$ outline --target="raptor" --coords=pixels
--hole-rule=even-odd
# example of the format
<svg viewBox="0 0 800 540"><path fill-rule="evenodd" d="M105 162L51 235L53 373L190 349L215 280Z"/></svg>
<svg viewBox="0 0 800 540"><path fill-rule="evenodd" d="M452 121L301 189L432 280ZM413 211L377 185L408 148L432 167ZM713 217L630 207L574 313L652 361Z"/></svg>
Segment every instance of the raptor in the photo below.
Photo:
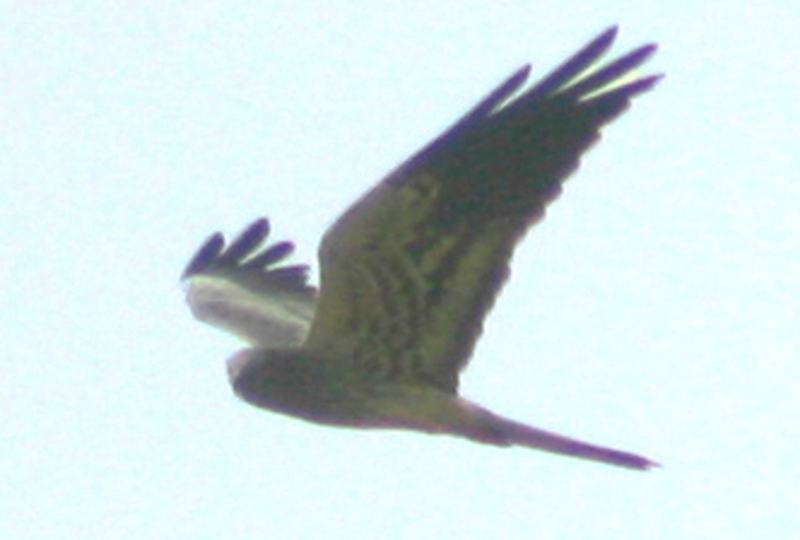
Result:
<svg viewBox="0 0 800 540"><path fill-rule="evenodd" d="M626 110L633 98L653 88L660 75L637 77L634 72L657 48L647 44L605 65L597 65L616 39L616 27L606 30L542 80L526 88L530 67L522 67L437 138L413 155L353 204L326 232L319 248L320 288L309 286L307 266L283 264L295 246L287 242L264 246L270 231L267 219L259 219L230 244L217 232L204 243L183 273L189 305L197 319L230 330L251 344L228 360L228 374L235 393L249 404L321 424L360 428L398 428L453 435L498 446L518 445L635 469L648 469L658 465L652 460L627 452L594 445L507 419L458 395L458 375L468 362L486 317L509 274L509 263L515 246L531 226L543 218L546 206L561 193L562 183L575 171L584 152L599 139L599 130Z"/></svg>

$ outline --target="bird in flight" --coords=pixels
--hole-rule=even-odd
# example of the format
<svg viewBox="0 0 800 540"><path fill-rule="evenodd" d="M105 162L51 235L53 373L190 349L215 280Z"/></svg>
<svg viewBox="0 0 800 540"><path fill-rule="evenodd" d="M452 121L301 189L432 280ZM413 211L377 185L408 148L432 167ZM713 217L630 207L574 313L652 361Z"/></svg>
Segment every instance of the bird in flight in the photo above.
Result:
<svg viewBox="0 0 800 540"><path fill-rule="evenodd" d="M393 171L349 208L326 232L319 248L320 290L308 285L306 265L281 265L295 248L289 241L264 246L270 230L267 219L259 219L228 245L220 233L211 236L194 256L181 277L188 282L187 301L197 319L224 328L247 340L251 346L228 359L227 370L234 392L249 404L320 424L360 428L394 428L453 435L498 446L519 446L636 469L648 469L659 465L640 455L594 445L507 419L458 395L458 373L467 365L484 320L509 274L509 263L515 246L531 226L543 218L546 206L559 195L562 183L577 169L581 155L599 139L599 130L627 109L632 98L653 88L660 75L637 78L631 75L657 48L647 44L597 69L596 65L616 38L617 28L612 26L538 83L524 90L530 67L524 66L484 98L450 128Z"/></svg>

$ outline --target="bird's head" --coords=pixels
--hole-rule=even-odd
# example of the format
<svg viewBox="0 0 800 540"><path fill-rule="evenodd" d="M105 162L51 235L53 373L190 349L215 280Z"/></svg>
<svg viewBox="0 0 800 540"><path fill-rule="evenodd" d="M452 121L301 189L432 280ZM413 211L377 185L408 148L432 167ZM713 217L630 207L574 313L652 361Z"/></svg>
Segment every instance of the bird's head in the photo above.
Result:
<svg viewBox="0 0 800 540"><path fill-rule="evenodd" d="M227 370L229 381L235 393L241 398L248 402L258 405L265 406L264 401L273 395L285 392L292 386L291 380L292 367L283 359L284 355L279 351L264 349L245 349L238 352L227 360Z"/></svg>
<svg viewBox="0 0 800 540"><path fill-rule="evenodd" d="M293 411L297 415L296 409L311 407L326 396L330 390L323 364L304 352L296 349L243 349L228 359L227 366L229 381L236 395L245 401L256 406L283 412Z"/></svg>

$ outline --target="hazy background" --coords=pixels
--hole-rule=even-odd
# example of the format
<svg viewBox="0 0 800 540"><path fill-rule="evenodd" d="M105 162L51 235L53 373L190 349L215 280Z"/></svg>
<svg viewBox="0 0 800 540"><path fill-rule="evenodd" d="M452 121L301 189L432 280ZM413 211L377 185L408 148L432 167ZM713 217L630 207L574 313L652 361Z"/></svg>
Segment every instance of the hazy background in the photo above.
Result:
<svg viewBox="0 0 800 540"><path fill-rule="evenodd" d="M0 533L8 539L499 538L787 538L800 533L799 391L800 191L796 157L800 140L799 7L796 1L412 1L356 2L185 1L30 1L0 3ZM519 420L651 456L666 466L652 473L638 473L520 449L497 449L446 437L324 429L256 410L231 396L223 363L241 344L190 318L177 277L197 245L216 229L232 235L259 215L272 218L276 239L296 240L299 260L314 264L317 241L331 221L376 180L440 131L517 67L531 60L536 79L609 25L623 25L614 55L653 40L662 48L641 73L664 72L668 78L607 131L543 223L528 236L514 259L512 280L494 311L461 388L468 397Z"/></svg>

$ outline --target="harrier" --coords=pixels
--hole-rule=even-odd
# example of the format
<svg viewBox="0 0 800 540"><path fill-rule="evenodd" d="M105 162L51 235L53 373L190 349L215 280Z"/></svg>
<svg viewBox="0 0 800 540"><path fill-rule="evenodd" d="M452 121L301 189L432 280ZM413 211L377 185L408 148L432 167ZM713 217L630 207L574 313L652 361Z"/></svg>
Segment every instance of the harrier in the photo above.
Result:
<svg viewBox="0 0 800 540"><path fill-rule="evenodd" d="M627 109L632 98L651 89L661 76L634 77L631 73L655 51L656 45L646 45L597 69L596 64L613 43L618 29L611 27L537 84L523 90L530 66L523 67L487 96L453 126L397 168L348 209L326 232L319 248L320 290L308 285L305 265L280 266L295 247L287 241L264 247L270 229L266 219L258 220L228 245L219 232L206 240L181 276L189 282L187 300L196 318L238 334L252 345L227 360L228 375L235 394L252 405L321 424L362 428L398 428L455 435L498 446L518 445L635 469L648 469L658 464L639 455L593 445L506 419L458 395L458 374L469 360L487 314L509 273L509 262L516 244L533 224L542 219L546 206L560 194L562 184L578 166L581 155L599 139L599 130Z"/></svg>

